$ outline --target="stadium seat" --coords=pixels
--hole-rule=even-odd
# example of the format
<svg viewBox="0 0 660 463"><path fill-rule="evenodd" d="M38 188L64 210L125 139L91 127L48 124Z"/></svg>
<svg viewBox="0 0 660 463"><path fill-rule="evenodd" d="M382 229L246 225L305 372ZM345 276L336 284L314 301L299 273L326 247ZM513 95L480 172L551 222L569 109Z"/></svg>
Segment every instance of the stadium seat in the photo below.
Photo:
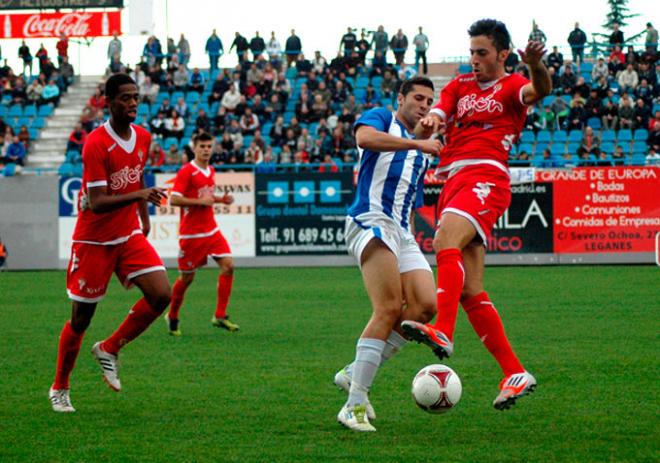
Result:
<svg viewBox="0 0 660 463"><path fill-rule="evenodd" d="M80 162L81 162L82 158L80 153L78 151L74 150L68 150L65 156L65 163L68 163L74 165Z"/></svg>
<svg viewBox="0 0 660 463"><path fill-rule="evenodd" d="M555 96L551 95L547 95L549 96L544 97L542 101L542 105L544 106L548 106L552 104L554 102L555 98Z"/></svg>
<svg viewBox="0 0 660 463"><path fill-rule="evenodd" d="M580 72L586 72L591 73L593 69L593 63L591 62L585 62L587 61L580 63Z"/></svg>
<svg viewBox="0 0 660 463"><path fill-rule="evenodd" d="M552 140L551 133L547 130L542 130L537 133L537 137L536 138L537 142L548 143Z"/></svg>
<svg viewBox="0 0 660 463"><path fill-rule="evenodd" d="M23 114L24 117L32 118L37 116L37 107L34 105L28 105L24 107Z"/></svg>
<svg viewBox="0 0 660 463"><path fill-rule="evenodd" d="M31 125L31 121L29 117L21 116L23 117L19 117L16 121L16 125L20 128L21 126L25 126L28 127Z"/></svg>
<svg viewBox="0 0 660 463"><path fill-rule="evenodd" d="M288 79L295 79L296 75L297 75L297 71L295 67L291 67L287 69L285 76Z"/></svg>
<svg viewBox="0 0 660 463"><path fill-rule="evenodd" d="M601 150L604 152L608 154L612 154L615 150L615 144L611 141L603 141L601 145Z"/></svg>
<svg viewBox="0 0 660 463"><path fill-rule="evenodd" d="M200 94L197 92L194 91L186 93L185 102L189 105L193 105L200 101Z"/></svg>
<svg viewBox="0 0 660 463"><path fill-rule="evenodd" d="M641 153L633 153L632 157L631 158L631 165L645 165L646 161L645 155Z"/></svg>
<svg viewBox="0 0 660 463"><path fill-rule="evenodd" d="M554 157L560 157L564 155L566 151L565 146L562 144L553 144L550 149L551 151L551 155Z"/></svg>
<svg viewBox="0 0 660 463"><path fill-rule="evenodd" d="M38 116L43 117L48 117L52 115L54 111L53 107L50 103L46 105L40 106L38 110Z"/></svg>
<svg viewBox="0 0 660 463"><path fill-rule="evenodd" d="M617 135L617 140L619 143L623 143L632 141L633 137L632 136L632 131L629 129L623 129L619 131Z"/></svg>
<svg viewBox="0 0 660 463"><path fill-rule="evenodd" d="M535 152L540 155L541 154L542 154L544 150L548 148L550 144L547 142L537 142L535 148Z"/></svg>
<svg viewBox="0 0 660 463"><path fill-rule="evenodd" d="M6 118L7 116L8 109L6 106L2 105L0 105L0 118Z"/></svg>
<svg viewBox="0 0 660 463"><path fill-rule="evenodd" d="M601 120L597 117L592 117L587 120L587 125L593 129L598 131L601 127Z"/></svg>
<svg viewBox="0 0 660 463"><path fill-rule="evenodd" d="M648 138L648 134L649 136L648 130L644 129L637 129L634 131L633 140L636 141L646 141Z"/></svg>
<svg viewBox="0 0 660 463"><path fill-rule="evenodd" d="M530 143L521 143L518 148L518 154L519 154L524 151L529 155L535 154L534 153L534 148L532 144Z"/></svg>
<svg viewBox="0 0 660 463"><path fill-rule="evenodd" d="M181 91L176 91L172 93L170 99L170 103L171 103L173 107L177 102L179 98L185 98L185 96L183 92Z"/></svg>
<svg viewBox="0 0 660 463"><path fill-rule="evenodd" d="M358 77L356 80L356 88L359 89L366 89L369 83L369 79L366 77Z"/></svg>
<svg viewBox="0 0 660 463"><path fill-rule="evenodd" d="M39 135L39 130L35 128L29 128L28 131L30 135L30 140L33 141L37 139Z"/></svg>
<svg viewBox="0 0 660 463"><path fill-rule="evenodd" d="M464 64L460 64L458 70L459 74L466 74L471 72L472 70L472 68L470 64L462 63Z"/></svg>
<svg viewBox="0 0 660 463"><path fill-rule="evenodd" d="M635 141L632 146L632 151L633 155L643 153L645 156L648 151L648 146L645 142L639 141Z"/></svg>
<svg viewBox="0 0 660 463"><path fill-rule="evenodd" d="M577 152L581 145L580 143L568 143L567 148L567 152L572 155L577 155Z"/></svg>
<svg viewBox="0 0 660 463"><path fill-rule="evenodd" d="M614 142L616 139L616 132L610 129L606 129L602 131L601 137L601 141L604 142Z"/></svg>
<svg viewBox="0 0 660 463"><path fill-rule="evenodd" d="M70 163L66 162L65 161L58 169L58 175L61 176L65 177L69 177L74 175L74 165Z"/></svg>
<svg viewBox="0 0 660 463"><path fill-rule="evenodd" d="M81 163L73 166L73 175L78 177L82 177L83 169L82 163Z"/></svg>
<svg viewBox="0 0 660 463"><path fill-rule="evenodd" d="M179 140L173 137L169 137L164 140L163 145L163 149L166 151L173 145L178 147L179 142Z"/></svg>
<svg viewBox="0 0 660 463"><path fill-rule="evenodd" d="M17 104L16 104L9 107L9 110L7 114L7 117L19 117L23 115L23 109L21 105Z"/></svg>
<svg viewBox="0 0 660 463"><path fill-rule="evenodd" d="M569 132L568 140L570 144L572 142L580 143L582 139L583 133L579 130L573 130Z"/></svg>
<svg viewBox="0 0 660 463"><path fill-rule="evenodd" d="M33 118L30 125L31 128L40 129L45 127L46 123L46 122L45 118L36 116L38 117Z"/></svg>
<svg viewBox="0 0 660 463"><path fill-rule="evenodd" d="M552 137L553 144L556 143L566 143L568 139L566 131L562 130L558 130L556 131L555 131Z"/></svg>
<svg viewBox="0 0 660 463"><path fill-rule="evenodd" d="M532 143L535 141L535 137L534 132L530 131L523 131L520 138L520 142L523 143Z"/></svg>
<svg viewBox="0 0 660 463"><path fill-rule="evenodd" d="M375 90L380 90L383 78L382 76L375 76L371 79L371 83Z"/></svg>

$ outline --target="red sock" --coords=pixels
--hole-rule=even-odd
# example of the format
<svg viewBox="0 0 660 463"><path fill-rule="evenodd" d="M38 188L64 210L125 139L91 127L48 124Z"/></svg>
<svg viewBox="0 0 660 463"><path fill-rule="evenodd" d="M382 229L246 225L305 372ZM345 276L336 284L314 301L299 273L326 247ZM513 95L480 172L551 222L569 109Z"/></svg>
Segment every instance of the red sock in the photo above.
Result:
<svg viewBox="0 0 660 463"><path fill-rule="evenodd" d="M481 339L484 345L496 359L505 375L509 376L510 374L523 372L524 368L516 356L506 336L500 316L485 291L473 297L461 301L475 332Z"/></svg>
<svg viewBox="0 0 660 463"><path fill-rule="evenodd" d="M69 379L79 352L84 333L76 333L71 326L68 320L62 330L59 341L57 361L57 368L54 382L52 387L55 389L69 389Z"/></svg>
<svg viewBox="0 0 660 463"><path fill-rule="evenodd" d="M233 275L227 275L221 274L218 279L217 292L217 304L215 314L215 318L226 318L226 310L229 300L231 293L233 282Z"/></svg>
<svg viewBox="0 0 660 463"><path fill-rule="evenodd" d="M179 279L177 279L174 284L172 288L172 292L170 309L168 314L168 318L172 320L178 320L179 312L182 305L185 293L187 289L187 285Z"/></svg>
<svg viewBox="0 0 660 463"><path fill-rule="evenodd" d="M438 315L434 327L438 329L452 340L455 327L458 309L458 305L464 282L465 276L461 251L456 248L442 250L436 254L437 270L437 301Z"/></svg>
<svg viewBox="0 0 660 463"><path fill-rule="evenodd" d="M160 316L160 312L154 311L143 297L131 308L128 315L116 331L101 344L101 349L109 353L116 355L119 350L126 344L132 341L145 331L154 320Z"/></svg>

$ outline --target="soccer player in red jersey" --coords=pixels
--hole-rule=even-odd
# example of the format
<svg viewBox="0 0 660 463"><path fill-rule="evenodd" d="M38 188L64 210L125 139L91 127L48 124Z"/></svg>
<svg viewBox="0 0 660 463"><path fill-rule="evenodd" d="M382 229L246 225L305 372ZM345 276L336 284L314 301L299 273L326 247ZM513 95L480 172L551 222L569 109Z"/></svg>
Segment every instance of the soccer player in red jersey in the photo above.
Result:
<svg viewBox="0 0 660 463"><path fill-rule="evenodd" d="M229 194L216 197L215 170L209 165L214 139L209 133L201 132L193 137L194 160L182 167L177 174L170 199L170 204L181 208L179 235L180 252L178 262L180 274L173 286L171 307L167 316L170 334L180 337L179 322L179 312L186 291L193 280L197 269L205 265L208 257L212 257L221 269L217 286L217 301L215 313L211 321L212 325L236 332L240 327L228 319L226 312L232 288L234 266L230 248L215 220L213 205L217 203L231 205L235 199Z"/></svg>
<svg viewBox="0 0 660 463"><path fill-rule="evenodd" d="M529 42L524 50L519 52L530 73L531 82L520 74L505 74L504 63L510 52L510 36L503 22L490 19L476 21L469 29L472 73L457 76L441 92L440 101L420 125L419 137L427 137L439 129L446 128L446 145L441 153L439 172L448 178L438 202L439 220L433 246L436 253L438 286L437 293L438 315L435 324L423 324L412 321L403 321L402 328L409 337L430 346L440 359L453 354L453 337L459 301L463 307L475 331L502 368L505 377L500 384L500 391L493 404L496 409L507 409L519 398L533 391L536 386L536 379L525 370L509 343L499 316L483 287L485 248L493 226L510 204L511 194L507 163L509 151L520 135L527 112L527 107L550 93L552 86L549 74L541 59L545 51L541 43Z"/></svg>
<svg viewBox="0 0 660 463"><path fill-rule="evenodd" d="M132 123L136 117L139 94L136 83L127 74L116 74L109 78L105 88L110 111L110 120L90 134L83 148L83 174L81 191L79 197L79 213L74 232L71 256L67 272L67 292L72 302L71 320L66 322L60 336L55 379L48 393L54 412L74 412L69 393L69 379L79 352L83 336L94 314L97 304L105 295L108 282L114 272L124 286L138 286L144 295L130 310L126 318L111 336L93 346L92 353L100 365L106 382L114 391L120 391L121 385L118 375L117 358L119 350L142 333L164 310L170 302L170 287L162 261L146 238L151 227L146 202L159 205L166 192L160 188L145 188L143 172L152 138L146 130Z"/></svg>

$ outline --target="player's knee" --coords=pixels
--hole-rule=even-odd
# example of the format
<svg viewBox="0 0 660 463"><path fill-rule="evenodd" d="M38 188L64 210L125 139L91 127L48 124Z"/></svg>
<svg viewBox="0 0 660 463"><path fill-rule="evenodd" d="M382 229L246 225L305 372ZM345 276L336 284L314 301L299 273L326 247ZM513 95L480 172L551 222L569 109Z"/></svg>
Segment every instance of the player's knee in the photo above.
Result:
<svg viewBox="0 0 660 463"><path fill-rule="evenodd" d="M227 261L225 262L221 262L221 274L229 276L233 275L234 271L234 265L233 261Z"/></svg>
<svg viewBox="0 0 660 463"><path fill-rule="evenodd" d="M484 290L482 285L470 283L466 281L466 282L461 293L460 299L461 303L462 303L471 299L475 296L483 292Z"/></svg>
<svg viewBox="0 0 660 463"><path fill-rule="evenodd" d="M378 317L382 320L389 323L395 323L399 318L401 314L402 310L402 304L401 300L393 300L386 303L381 304L377 311Z"/></svg>
<svg viewBox="0 0 660 463"><path fill-rule="evenodd" d="M73 316L70 321L70 326L76 333L81 334L85 332L89 326L91 322L91 318L78 316Z"/></svg>
<svg viewBox="0 0 660 463"><path fill-rule="evenodd" d="M436 303L433 299L428 301L422 301L420 305L420 309L419 322L424 323L428 323L434 318L437 313L437 308Z"/></svg>
<svg viewBox="0 0 660 463"><path fill-rule="evenodd" d="M171 300L171 292L168 286L168 288L159 289L152 294L146 296L150 306L156 311L163 312L169 304Z"/></svg>
<svg viewBox="0 0 660 463"><path fill-rule="evenodd" d="M196 274L192 272L190 273L182 273L179 278L179 279L184 285L188 286L193 282L195 275Z"/></svg>

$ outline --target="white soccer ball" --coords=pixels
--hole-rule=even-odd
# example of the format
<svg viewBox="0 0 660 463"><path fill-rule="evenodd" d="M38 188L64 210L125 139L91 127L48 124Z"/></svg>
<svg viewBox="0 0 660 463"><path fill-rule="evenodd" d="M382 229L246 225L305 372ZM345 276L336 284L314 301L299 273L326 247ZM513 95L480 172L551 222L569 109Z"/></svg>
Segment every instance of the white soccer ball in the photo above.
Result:
<svg viewBox="0 0 660 463"><path fill-rule="evenodd" d="M416 374L412 383L412 395L417 405L422 409L430 413L438 414L447 412L451 409L459 402L462 391L462 385L459 377L452 369L445 365L439 364L434 364L425 367Z"/></svg>

